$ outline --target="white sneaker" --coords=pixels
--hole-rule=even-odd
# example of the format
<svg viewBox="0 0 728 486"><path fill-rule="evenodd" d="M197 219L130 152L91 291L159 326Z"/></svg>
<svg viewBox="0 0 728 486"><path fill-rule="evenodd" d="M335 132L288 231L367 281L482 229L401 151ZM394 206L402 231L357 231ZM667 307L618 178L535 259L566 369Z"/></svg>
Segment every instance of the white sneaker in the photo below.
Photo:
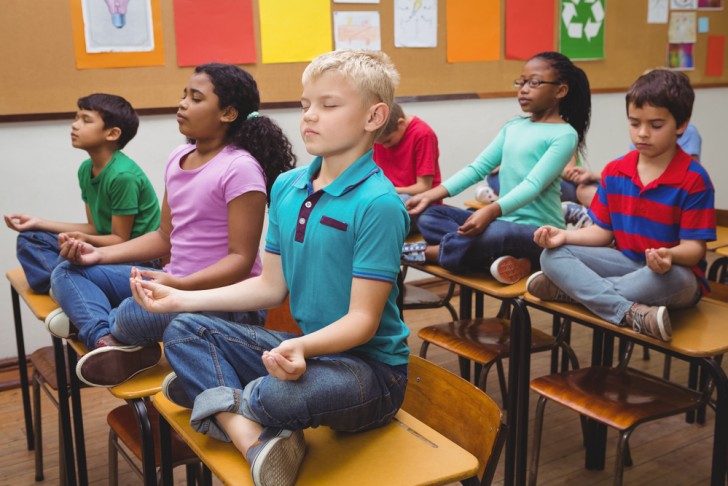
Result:
<svg viewBox="0 0 728 486"><path fill-rule="evenodd" d="M72 329L70 321L68 317L60 307L49 313L44 322L49 333L56 337L63 339L67 339L73 335L77 334L75 327Z"/></svg>
<svg viewBox="0 0 728 486"><path fill-rule="evenodd" d="M516 258L512 256L502 256L493 261L490 268L490 273L495 279L501 283L509 285L514 284L520 280L530 275L531 271L531 263L529 259L525 258Z"/></svg>

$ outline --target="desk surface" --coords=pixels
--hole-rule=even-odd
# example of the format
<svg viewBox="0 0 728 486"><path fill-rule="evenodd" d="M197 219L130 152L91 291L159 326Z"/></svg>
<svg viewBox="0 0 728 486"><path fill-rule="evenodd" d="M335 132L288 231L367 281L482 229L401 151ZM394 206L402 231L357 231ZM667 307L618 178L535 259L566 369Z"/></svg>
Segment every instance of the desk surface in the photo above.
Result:
<svg viewBox="0 0 728 486"><path fill-rule="evenodd" d="M305 430L307 450L296 484L300 486L319 486L327 484L394 484L401 485L428 484L435 485L452 483L477 474L478 462L476 458L429 427L400 409L393 422L382 428L355 434L339 434L326 427ZM223 483L233 485L252 485L249 466L232 444L219 441L193 431L189 424L190 411L176 406L159 392L152 400L155 406L171 425Z"/></svg>
<svg viewBox="0 0 728 486"><path fill-rule="evenodd" d="M509 285L503 284L499 282L489 274L483 272L464 274L456 274L446 270L438 265L430 264L408 264L410 267L453 282L471 289L499 299L508 299L515 298L524 294L526 290L526 283L527 279L523 279L515 284Z"/></svg>
<svg viewBox="0 0 728 486"><path fill-rule="evenodd" d="M48 314L60 306L48 295L36 293L30 288L22 268L15 268L7 272L6 275L12 286L27 305L37 319L44 321Z"/></svg>
<svg viewBox="0 0 728 486"><path fill-rule="evenodd" d="M672 341L664 342L636 332L628 327L620 327L603 320L579 305L568 304L555 302L546 302L526 293L523 298L529 304L548 312L555 313L570 317L630 338L636 341L648 342L667 351L695 358L701 358L721 355L728 352L728 326L725 322L728 318L728 304L710 299L703 299L693 308L669 311L672 328Z"/></svg>
<svg viewBox="0 0 728 486"><path fill-rule="evenodd" d="M717 226L716 228L717 236L716 240L711 242L706 243L709 250L716 250L717 248L726 247L728 246L728 227L722 226Z"/></svg>
<svg viewBox="0 0 728 486"><path fill-rule="evenodd" d="M725 247L720 247L715 249L714 252L722 256L728 256L728 246L723 246Z"/></svg>

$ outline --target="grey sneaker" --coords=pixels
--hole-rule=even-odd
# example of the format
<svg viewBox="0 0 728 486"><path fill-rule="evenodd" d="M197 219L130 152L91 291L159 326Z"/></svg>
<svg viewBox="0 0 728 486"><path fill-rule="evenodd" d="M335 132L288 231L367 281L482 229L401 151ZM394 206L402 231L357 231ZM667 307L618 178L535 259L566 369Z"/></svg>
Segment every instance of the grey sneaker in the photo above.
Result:
<svg viewBox="0 0 728 486"><path fill-rule="evenodd" d="M498 281L506 285L514 284L529 275L531 271L531 261L525 258L516 258L512 256L502 256L493 261L490 268L491 275Z"/></svg>
<svg viewBox="0 0 728 486"><path fill-rule="evenodd" d="M566 201L562 203L562 209L565 221L568 229L578 229L592 225L594 223L589 216L588 211L586 207L576 203Z"/></svg>
<svg viewBox="0 0 728 486"><path fill-rule="evenodd" d="M49 333L58 338L65 339L74 338L77 334L77 329L70 322L70 320L63 310L59 307L49 313L44 322Z"/></svg>
<svg viewBox="0 0 728 486"><path fill-rule="evenodd" d="M291 430L272 428L266 428L260 436L257 442L249 448L246 454L246 458L250 466L253 481L255 486L294 486L297 475L304 456L306 447L302 430Z"/></svg>
<svg viewBox="0 0 728 486"><path fill-rule="evenodd" d="M576 300L572 298L563 291L540 270L529 277L526 284L527 291L534 296L542 300L547 301L560 302L572 304L579 304Z"/></svg>
<svg viewBox="0 0 728 486"><path fill-rule="evenodd" d="M189 409L193 409L194 402L188 396L181 382L178 378L175 372L172 372L167 375L163 381L161 390L165 397L172 402L181 407Z"/></svg>
<svg viewBox="0 0 728 486"><path fill-rule="evenodd" d="M632 326L634 331L644 334L663 341L670 341L672 336L671 324L666 306L651 306L634 303L625 316L627 323Z"/></svg>

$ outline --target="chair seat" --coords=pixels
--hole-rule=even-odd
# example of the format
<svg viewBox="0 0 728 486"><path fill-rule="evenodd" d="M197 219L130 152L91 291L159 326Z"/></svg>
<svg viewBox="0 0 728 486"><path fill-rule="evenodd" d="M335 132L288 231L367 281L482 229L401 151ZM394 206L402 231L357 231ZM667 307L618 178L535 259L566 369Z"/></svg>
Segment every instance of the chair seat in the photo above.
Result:
<svg viewBox="0 0 728 486"><path fill-rule="evenodd" d="M142 452L142 445L136 413L130 405L124 404L111 411L107 417L107 423L114 430L118 437L134 455L141 460ZM173 431L171 435L172 453L172 460L174 464L193 461L197 459L195 454L180 437ZM149 403L145 402L150 421L151 429L153 433L155 456L155 462L158 467L161 462L160 457L159 425L159 412Z"/></svg>
<svg viewBox="0 0 728 486"><path fill-rule="evenodd" d="M36 350L31 354L30 361L34 369L42 378L45 383L53 390L58 390L58 385L56 373L54 350L52 346L46 346ZM70 374L68 364L67 353L63 352L66 360L66 383L70 382Z"/></svg>
<svg viewBox="0 0 728 486"><path fill-rule="evenodd" d="M497 318L479 318L481 319L461 320L425 327L418 332L418 337L465 358L485 365L498 357L508 357L510 350L510 324L508 320ZM533 329L531 348L533 352L548 350L554 345L554 337L537 329Z"/></svg>
<svg viewBox="0 0 728 486"><path fill-rule="evenodd" d="M440 303L443 299L435 293L414 285L405 285L404 300L404 306L413 305L432 305Z"/></svg>
<svg viewBox="0 0 728 486"><path fill-rule="evenodd" d="M665 380L629 369L610 368L598 366L594 366L541 377L532 381L530 386L532 390L547 398L572 409L592 419L619 430L626 430L644 422L681 413L695 408L701 402L702 394L676 385Z"/></svg>

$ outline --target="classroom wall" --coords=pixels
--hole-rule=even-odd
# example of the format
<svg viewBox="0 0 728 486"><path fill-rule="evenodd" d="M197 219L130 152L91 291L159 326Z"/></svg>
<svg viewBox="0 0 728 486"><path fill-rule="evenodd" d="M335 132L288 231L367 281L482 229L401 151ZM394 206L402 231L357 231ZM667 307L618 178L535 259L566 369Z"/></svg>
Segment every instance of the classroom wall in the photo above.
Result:
<svg viewBox="0 0 728 486"><path fill-rule="evenodd" d="M82 222L85 218L76 177L77 167L86 154L70 146L70 120L0 124L0 146L3 150L2 175L0 182L0 210L2 214L24 212L50 219ZM403 105L405 112L419 116L430 124L438 135L440 142L442 175L446 178L471 161L496 134L504 122L521 113L513 97L493 99L407 103ZM703 138L703 160L716 186L716 207L728 208L728 194L724 189L728 175L723 156L726 148L723 114L728 113L728 88L698 89L693 119ZM609 161L623 154L629 145L623 93L594 95L593 100L592 126L587 138L588 148L587 160L592 169L599 171ZM169 152L182 141L173 115L143 116L138 135L124 151L138 162L148 174L161 199L163 192L163 170ZM310 156L306 153L298 132L299 109L263 111L279 123L292 141L300 164L308 163ZM0 359L16 356L9 291L0 291L0 315L3 319L6 338L0 341ZM50 343L50 339L42 324L37 322L25 308L23 314L27 353ZM15 256L15 233L8 229L0 230L0 264L3 272L18 266ZM468 190L449 201L454 205L473 198L473 190Z"/></svg>

